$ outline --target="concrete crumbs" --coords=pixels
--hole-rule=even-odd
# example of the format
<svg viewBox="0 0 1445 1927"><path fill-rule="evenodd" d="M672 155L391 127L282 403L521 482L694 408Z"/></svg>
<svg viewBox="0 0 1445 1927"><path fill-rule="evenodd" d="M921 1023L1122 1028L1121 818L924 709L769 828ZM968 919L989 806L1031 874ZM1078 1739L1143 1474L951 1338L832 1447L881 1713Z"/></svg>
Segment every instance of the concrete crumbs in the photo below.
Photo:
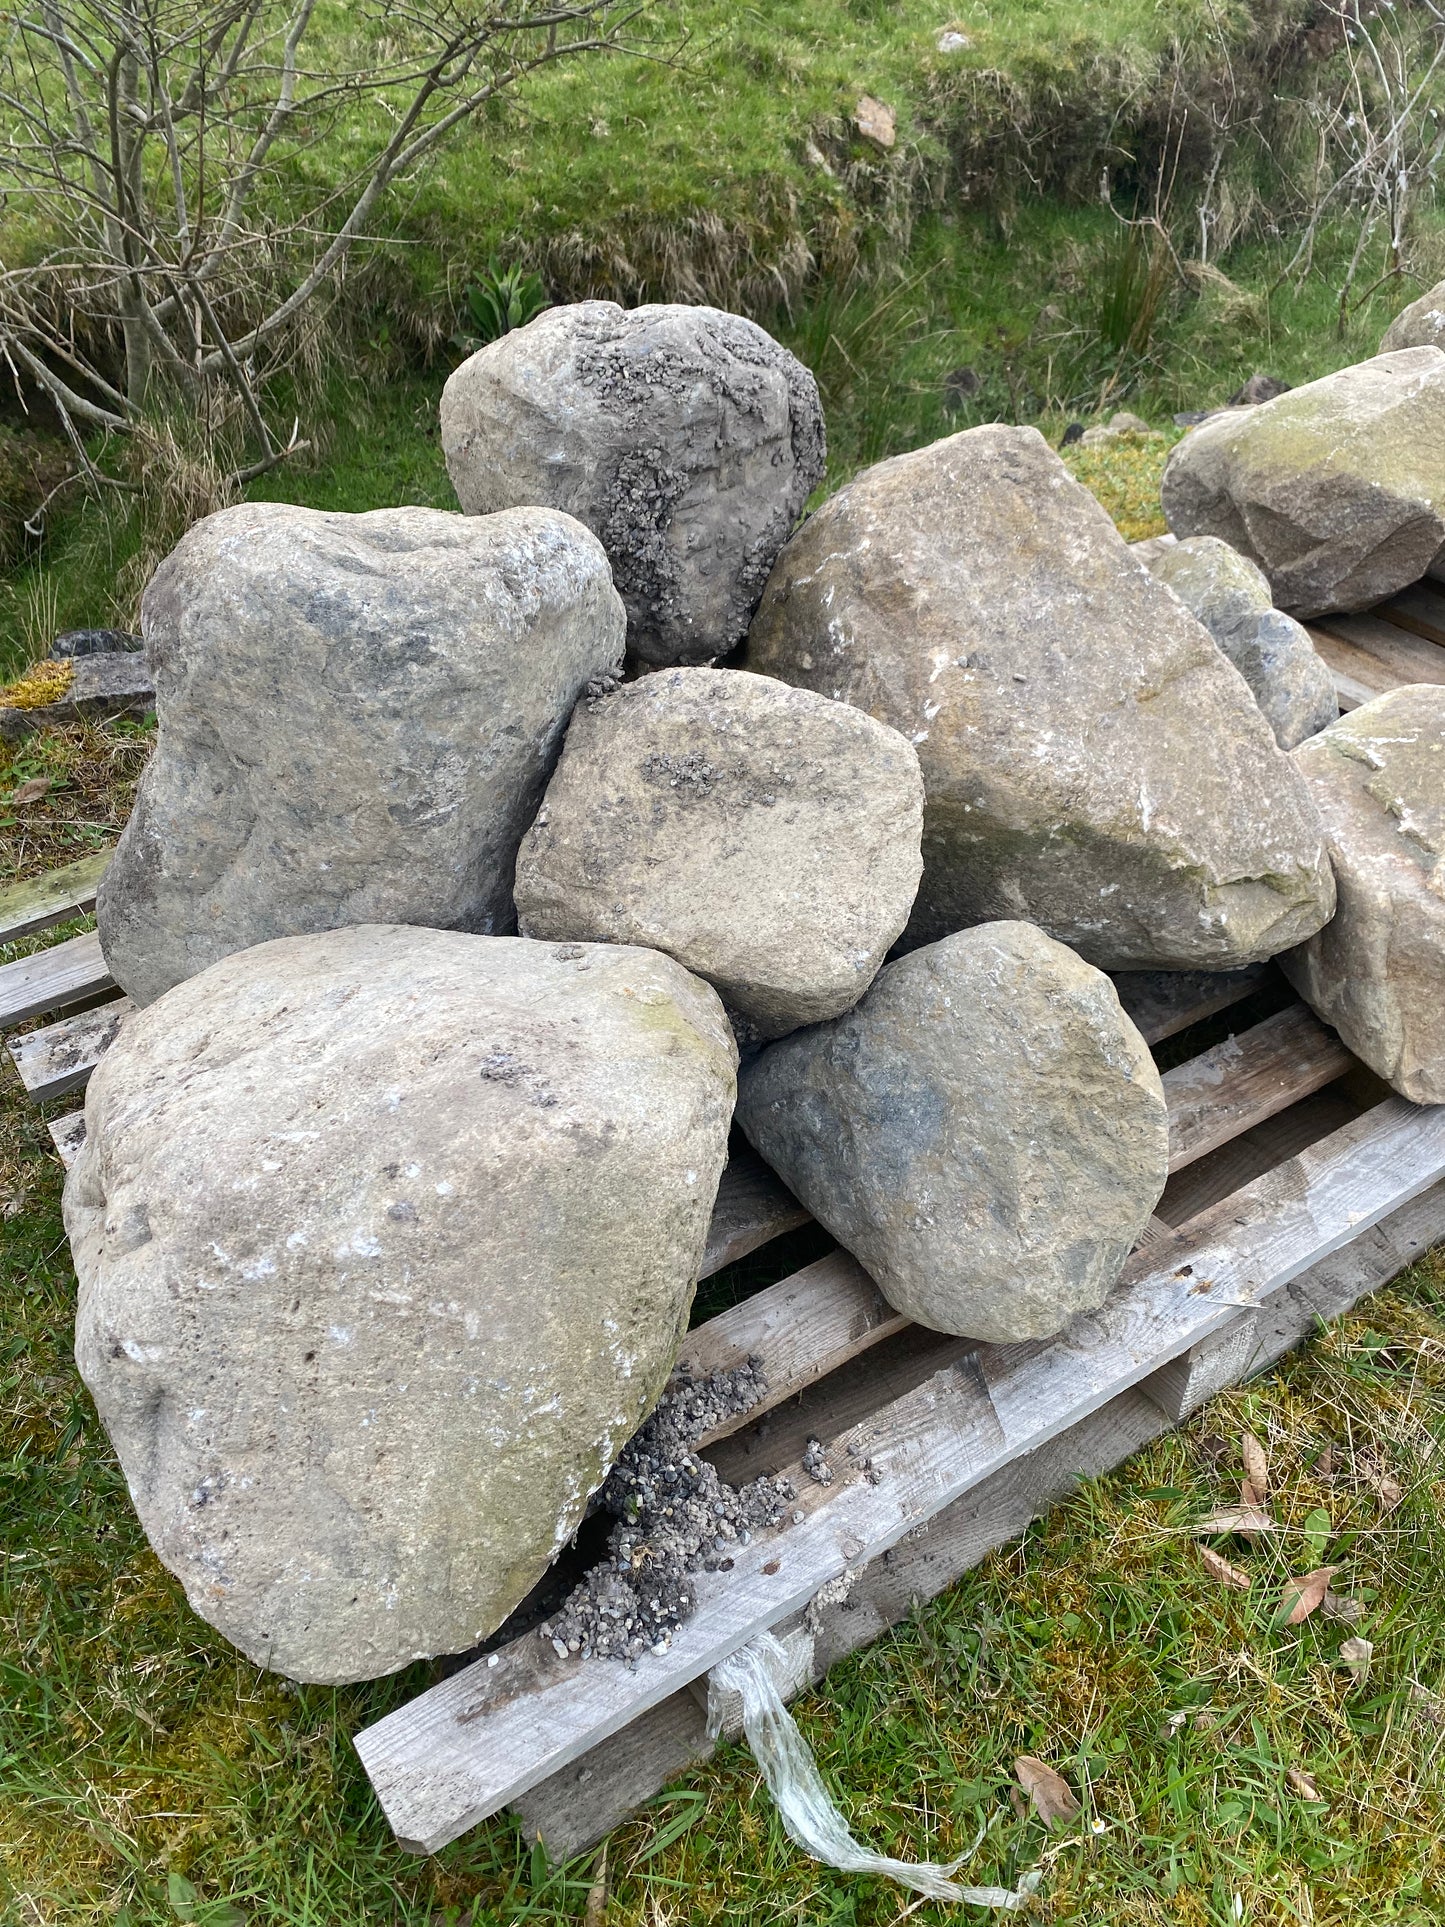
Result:
<svg viewBox="0 0 1445 1927"><path fill-rule="evenodd" d="M656 752L649 754L641 764L641 771L646 781L701 797L711 794L722 773L698 751L678 755Z"/></svg>
<svg viewBox="0 0 1445 1927"><path fill-rule="evenodd" d="M740 1489L728 1485L692 1450L699 1439L727 1419L751 1411L767 1390L759 1359L751 1359L743 1366L700 1379L677 1374L654 1412L623 1451L599 1494L599 1506L618 1520L609 1537L607 1554L539 1631L558 1653L634 1661L647 1651L666 1652L675 1629L693 1615L696 1603L692 1573L731 1569L733 1549L747 1545L755 1532L780 1526L788 1516L794 1488L785 1479L765 1476Z"/></svg>

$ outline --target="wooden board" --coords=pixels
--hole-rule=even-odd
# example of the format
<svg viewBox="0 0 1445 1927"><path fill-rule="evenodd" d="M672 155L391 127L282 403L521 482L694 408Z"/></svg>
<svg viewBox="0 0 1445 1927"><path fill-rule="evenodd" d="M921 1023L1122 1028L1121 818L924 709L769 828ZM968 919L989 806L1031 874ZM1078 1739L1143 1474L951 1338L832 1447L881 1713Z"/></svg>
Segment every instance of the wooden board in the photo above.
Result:
<svg viewBox="0 0 1445 1927"><path fill-rule="evenodd" d="M1258 964L1231 972L1118 972L1111 975L1123 1008L1149 1044L1154 1045L1242 1001L1278 975L1271 964Z"/></svg>
<svg viewBox="0 0 1445 1927"><path fill-rule="evenodd" d="M101 1055L106 1051L135 1006L123 995L74 1017L12 1038L7 1048L29 1099L39 1103L84 1087Z"/></svg>
<svg viewBox="0 0 1445 1927"><path fill-rule="evenodd" d="M815 1679L910 1615L914 1601L936 1597L995 1548L1008 1542L1082 1482L1111 1469L1170 1427L1170 1421L1152 1393L1133 1387L1044 1445L991 1475L858 1575L845 1598L809 1610L787 1625L812 1622ZM691 1690L683 1690L512 1803L530 1841L540 1840L552 1859L567 1858L590 1847L681 1772L711 1755L702 1708ZM1330 1318L1340 1315L1445 1237L1445 1184L1436 1185L1267 1298L1254 1320L1254 1349L1243 1369L1247 1375L1266 1369Z"/></svg>
<svg viewBox="0 0 1445 1927"><path fill-rule="evenodd" d="M1197 1057L1165 1073L1162 1079L1169 1107L1171 1174L1189 1165L1246 1130L1318 1090L1350 1070L1355 1060L1338 1038L1301 1004L1292 1005L1239 1036L1229 1038Z"/></svg>
<svg viewBox="0 0 1445 1927"><path fill-rule="evenodd" d="M1399 685L1399 678L1386 669L1373 655L1342 640L1316 623L1305 625L1317 651L1331 672L1342 712L1352 710Z"/></svg>
<svg viewBox="0 0 1445 1927"><path fill-rule="evenodd" d="M32 879L0 889L0 944L7 944L50 927L93 908L99 882L109 864L112 851L107 849Z"/></svg>
<svg viewBox="0 0 1445 1927"><path fill-rule="evenodd" d="M852 1440L881 1476L798 1490L802 1523L738 1549L732 1572L697 1575L698 1609L664 1654L645 1656L636 1669L558 1657L533 1635L459 1672L356 1737L358 1749L399 1838L423 1850L434 1850L668 1697L756 1633L801 1608L818 1589L885 1550L1005 1463L1039 1447L1168 1363L1445 1175L1445 1108L1427 1112L1393 1098L1231 1198L1134 1262L1108 1305L1054 1341L1001 1348L985 1347L856 1427ZM834 1465L848 1463L847 1438L831 1442Z"/></svg>
<svg viewBox="0 0 1445 1927"><path fill-rule="evenodd" d="M85 1120L83 1112L75 1112L49 1123L47 1129L62 1163L67 1170L72 1166L84 1142L85 1134Z"/></svg>
<svg viewBox="0 0 1445 1927"><path fill-rule="evenodd" d="M1312 619L1311 631L1320 631L1351 650L1356 658L1370 659L1376 665L1373 680L1383 680L1384 689L1417 682L1445 684L1445 651L1436 643L1374 615L1324 615Z"/></svg>
<svg viewBox="0 0 1445 1927"><path fill-rule="evenodd" d="M0 967L0 1032L24 1021L93 998L113 986L113 981L102 956L98 936L92 931Z"/></svg>
<svg viewBox="0 0 1445 1927"><path fill-rule="evenodd" d="M1396 627L1409 630L1439 645L1445 645L1445 597L1427 579L1410 587L1377 608L1372 613Z"/></svg>
<svg viewBox="0 0 1445 1927"><path fill-rule="evenodd" d="M717 1194L699 1278L705 1279L780 1235L809 1222L810 1216L766 1163L734 1134L727 1165Z"/></svg>

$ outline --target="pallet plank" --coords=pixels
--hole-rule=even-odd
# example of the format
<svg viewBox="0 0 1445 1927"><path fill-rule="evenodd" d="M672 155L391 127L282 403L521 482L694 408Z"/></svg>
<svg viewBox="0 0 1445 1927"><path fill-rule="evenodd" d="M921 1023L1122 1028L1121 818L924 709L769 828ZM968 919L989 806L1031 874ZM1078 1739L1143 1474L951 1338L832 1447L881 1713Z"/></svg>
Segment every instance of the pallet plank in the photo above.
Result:
<svg viewBox="0 0 1445 1927"><path fill-rule="evenodd" d="M907 1617L916 1600L936 1597L991 1551L1011 1540L1084 1480L1103 1474L1171 1427L1147 1380L1070 1428L1049 1444L1009 1464L938 1514L931 1524L862 1570L846 1598L811 1610L815 1678ZM529 1841L541 1840L551 1858L564 1859L593 1845L676 1776L713 1753L700 1707L690 1691L682 1691L512 1803ZM1445 1184L1438 1184L1300 1275L1266 1301L1257 1318L1254 1349L1246 1368L1251 1374L1263 1370L1445 1238Z"/></svg>
<svg viewBox="0 0 1445 1927"><path fill-rule="evenodd" d="M0 1030L98 995L112 986L113 980L103 958L97 933L89 932L0 967Z"/></svg>
<svg viewBox="0 0 1445 1927"><path fill-rule="evenodd" d="M1312 618L1311 629L1323 631L1359 655L1374 660L1388 687L1420 682L1445 684L1445 652L1434 642L1374 615L1325 615Z"/></svg>
<svg viewBox="0 0 1445 1927"><path fill-rule="evenodd" d="M28 1097L38 1103L81 1089L135 1007L129 998L123 996L60 1022L13 1038L7 1047Z"/></svg>
<svg viewBox="0 0 1445 1927"><path fill-rule="evenodd" d="M1410 630L1438 645L1445 645L1445 597L1426 580L1401 592L1371 612L1395 626Z"/></svg>
<svg viewBox="0 0 1445 1927"><path fill-rule="evenodd" d="M112 850L108 848L38 877L0 889L0 944L8 944L93 909L99 882L110 862Z"/></svg>
<svg viewBox="0 0 1445 1927"><path fill-rule="evenodd" d="M50 1122L47 1127L51 1139L64 1167L69 1170L78 1156L85 1139L85 1117L83 1112L75 1112Z"/></svg>
<svg viewBox="0 0 1445 1927"><path fill-rule="evenodd" d="M1273 965L1263 963L1232 971L1216 972L1118 972L1111 975L1123 1009L1149 1044L1156 1044L1242 1001L1264 985L1273 973Z"/></svg>
<svg viewBox="0 0 1445 1927"><path fill-rule="evenodd" d="M810 1215L759 1155L735 1137L715 1202L699 1278L705 1279L776 1237L810 1222Z"/></svg>
<svg viewBox="0 0 1445 1927"><path fill-rule="evenodd" d="M976 1360L945 1371L855 1429L855 1442L881 1475L799 1493L803 1523L739 1549L732 1572L698 1575L698 1609L664 1654L645 1656L636 1669L557 1658L535 1637L500 1648L357 1736L356 1747L399 1839L424 1851L433 1851L666 1698L746 1640L805 1604L819 1587L885 1549L1003 1464L1046 1443L1261 1300L1445 1175L1445 1107L1429 1112L1393 1098L1176 1233L1175 1245L1143 1253L1108 1304L1057 1339L1030 1345L980 1348ZM835 1463L846 1461L843 1441L834 1443Z"/></svg>
<svg viewBox="0 0 1445 1927"><path fill-rule="evenodd" d="M1399 684L1399 679L1368 652L1354 647L1314 623L1305 625L1317 652L1332 673L1341 710L1346 712L1371 701Z"/></svg>
<svg viewBox="0 0 1445 1927"><path fill-rule="evenodd" d="M1169 1107L1170 1174L1189 1165L1248 1129L1318 1090L1350 1070L1355 1060L1338 1038L1302 1004L1295 1004L1166 1073L1162 1079Z"/></svg>

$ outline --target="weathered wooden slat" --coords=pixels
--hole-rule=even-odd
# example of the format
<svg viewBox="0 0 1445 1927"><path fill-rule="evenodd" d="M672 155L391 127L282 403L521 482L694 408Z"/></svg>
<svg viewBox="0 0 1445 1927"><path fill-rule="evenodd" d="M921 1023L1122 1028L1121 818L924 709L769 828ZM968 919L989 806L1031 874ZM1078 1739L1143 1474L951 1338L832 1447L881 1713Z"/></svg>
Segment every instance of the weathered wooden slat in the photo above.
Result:
<svg viewBox="0 0 1445 1927"><path fill-rule="evenodd" d="M43 1015L100 994L114 984L94 932L89 932L0 967L0 1032L33 1016Z"/></svg>
<svg viewBox="0 0 1445 1927"><path fill-rule="evenodd" d="M1163 1082L1169 1107L1170 1173L1183 1168L1267 1118L1325 1086L1349 1070L1355 1060L1340 1041L1303 1004L1295 1004L1164 1074Z"/></svg>
<svg viewBox="0 0 1445 1927"><path fill-rule="evenodd" d="M1445 645L1445 597L1427 581L1414 585L1377 607L1372 613L1395 626L1409 630L1439 645Z"/></svg>
<svg viewBox="0 0 1445 1927"><path fill-rule="evenodd" d="M1439 645L1376 615L1328 615L1312 618L1311 629L1324 632L1360 655L1375 660L1389 687L1412 682L1445 683L1445 654Z"/></svg>
<svg viewBox="0 0 1445 1927"><path fill-rule="evenodd" d="M67 1170L74 1164L85 1138L85 1119L83 1111L78 1111L50 1122L47 1128L58 1155Z"/></svg>
<svg viewBox="0 0 1445 1927"><path fill-rule="evenodd" d="M699 1278L707 1278L776 1237L809 1222L809 1215L756 1152L735 1140L716 1198Z"/></svg>
<svg viewBox="0 0 1445 1927"><path fill-rule="evenodd" d="M859 1573L846 1598L810 1608L815 1678L908 1616L915 1600L934 1598L999 1545L1005 1544L1083 1481L1109 1470L1170 1427L1150 1381L1117 1397L1043 1447L1014 1461L943 1510L932 1522ZM690 1691L681 1691L513 1803L529 1840L541 1840L552 1859L566 1858L593 1845L677 1775L712 1752L701 1710ZM1245 1370L1260 1372L1445 1237L1445 1183L1428 1190L1266 1299L1260 1314L1240 1314L1254 1323L1254 1341Z"/></svg>
<svg viewBox="0 0 1445 1927"><path fill-rule="evenodd" d="M135 1006L122 995L109 1002L52 1025L13 1038L7 1048L30 1100L41 1102L82 1088Z"/></svg>
<svg viewBox="0 0 1445 1927"><path fill-rule="evenodd" d="M50 927L93 908L99 882L110 861L111 849L107 849L37 877L0 889L0 945L7 944Z"/></svg>
<svg viewBox="0 0 1445 1927"><path fill-rule="evenodd" d="M1341 709L1346 712L1362 705L1399 684L1400 679L1370 654L1349 644L1312 622L1306 626L1317 652L1332 672Z"/></svg>
<svg viewBox="0 0 1445 1927"><path fill-rule="evenodd" d="M1165 1365L1445 1175L1445 1107L1429 1112L1393 1099L1257 1182L1142 1257L1106 1306L1048 1343L979 1350L976 1367L954 1366L856 1428L852 1441L878 1474L799 1493L802 1523L738 1549L732 1572L698 1575L698 1609L664 1654L646 1656L635 1669L557 1657L534 1635L464 1669L357 1737L358 1750L400 1839L430 1851L561 1768L812 1597L818 1588L880 1553L1005 1463L1036 1449ZM846 1439L832 1443L834 1464L847 1464Z"/></svg>
<svg viewBox="0 0 1445 1927"><path fill-rule="evenodd" d="M1113 980L1123 1008L1148 1043L1154 1045L1244 1000L1268 981L1274 969L1271 964L1258 964L1231 972L1113 972Z"/></svg>

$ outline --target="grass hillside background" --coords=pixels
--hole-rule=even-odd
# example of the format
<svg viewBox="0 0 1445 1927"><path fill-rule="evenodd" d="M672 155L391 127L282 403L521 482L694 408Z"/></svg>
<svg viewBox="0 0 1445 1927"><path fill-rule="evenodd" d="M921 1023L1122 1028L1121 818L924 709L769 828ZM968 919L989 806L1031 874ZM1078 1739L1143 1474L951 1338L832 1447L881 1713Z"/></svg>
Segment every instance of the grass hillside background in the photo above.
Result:
<svg viewBox="0 0 1445 1927"><path fill-rule="evenodd" d="M1316 4L1213 5L1213 0L979 0L956 10L915 0L682 0L646 24L653 54L547 74L464 132L389 201L273 401L315 444L248 492L348 511L408 502L455 506L438 447L437 404L473 283L491 258L538 272L551 299L708 300L753 314L814 368L828 412L830 490L868 462L986 420L1033 422L1057 445L1065 426L1129 406L1166 436L1066 457L1132 538L1160 528L1157 482L1175 411L1221 402L1257 369L1297 383L1369 354L1392 313L1445 271L1445 231L1426 193L1417 199L1398 276L1373 240L1341 316L1359 209L1325 223L1308 274L1284 275L1308 209L1313 101L1340 61L1338 23ZM858 1831L886 1852L947 1857L984 1835L966 1877L1007 1883L1042 1862L1040 1921L1128 1927L1346 1927L1445 1920L1445 1625L1437 1578L1445 1548L1445 1268L1435 1256L1291 1361L1072 1499L798 1704L798 1719ZM730 1748L574 1865L552 1869L504 1817L424 1862L395 1848L348 1737L427 1682L429 1668L342 1692L298 1687L255 1670L196 1618L148 1549L69 1353L74 1290L44 1112L24 1105L12 1079L0 1107L0 1922L284 1927L500 1927L511 1921L853 1927L945 1919L892 1888L820 1870L787 1843L745 1750ZM0 669L13 673L66 625L133 621L148 570L193 518L225 500L217 457L174 418L144 461L117 446L93 451L137 492L98 502L63 494L38 537L23 522L64 469L65 451L11 394L0 407ZM89 850L120 828L149 743L143 727L51 731L0 755L0 880L26 876ZM1248 1593L1222 1588L1201 1563L1189 1525L1237 1489L1246 1431L1269 1454L1278 1542L1220 1547L1252 1576ZM1014 1757L1028 1752L1057 1765L1084 1801L1079 1824L1051 1836L1012 1798ZM365 149L361 115L306 152L273 191L298 203L336 181ZM1277 1624L1285 1574L1329 1561L1355 1617ZM863 92L896 108L899 141L886 155L859 138L849 119ZM22 259L43 242L12 197L0 202L0 260ZM338 51L353 31L348 8L331 0L322 25ZM1373 1644L1363 1671L1341 1656L1350 1636Z"/></svg>

